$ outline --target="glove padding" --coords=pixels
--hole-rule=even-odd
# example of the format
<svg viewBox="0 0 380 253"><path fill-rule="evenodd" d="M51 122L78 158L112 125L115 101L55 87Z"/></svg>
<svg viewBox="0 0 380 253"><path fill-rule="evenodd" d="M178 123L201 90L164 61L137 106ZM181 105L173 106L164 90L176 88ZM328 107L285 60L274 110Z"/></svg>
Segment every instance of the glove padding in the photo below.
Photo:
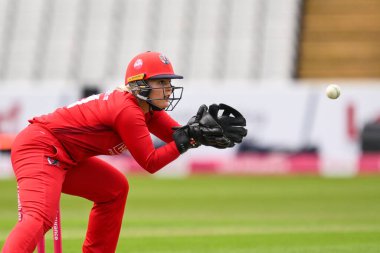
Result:
<svg viewBox="0 0 380 253"><path fill-rule="evenodd" d="M212 116L208 113L208 109L206 105L202 105L198 110L197 114L189 120L188 124L179 128L174 128L175 132L173 133L173 137L175 142L178 149L181 154L185 152L190 148L195 148L202 144L202 145L211 146L216 148L223 149L229 147L231 147L235 144L229 139L223 135L223 129Z"/></svg>
<svg viewBox="0 0 380 253"><path fill-rule="evenodd" d="M218 124L216 120L208 113L208 109L206 105L202 105L199 109L197 114L195 117L195 122L192 122L192 118L190 121L191 122L190 126L190 134L192 137L203 145L207 146L211 146L216 148L223 149L231 146L231 141L224 136L222 127Z"/></svg>
<svg viewBox="0 0 380 253"><path fill-rule="evenodd" d="M217 122L222 128L225 136L235 143L241 143L243 138L247 135L247 129L245 128L246 124L246 120L240 112L228 105L222 103L218 105L213 103L209 108L209 113ZM223 110L223 113L218 113Z"/></svg>

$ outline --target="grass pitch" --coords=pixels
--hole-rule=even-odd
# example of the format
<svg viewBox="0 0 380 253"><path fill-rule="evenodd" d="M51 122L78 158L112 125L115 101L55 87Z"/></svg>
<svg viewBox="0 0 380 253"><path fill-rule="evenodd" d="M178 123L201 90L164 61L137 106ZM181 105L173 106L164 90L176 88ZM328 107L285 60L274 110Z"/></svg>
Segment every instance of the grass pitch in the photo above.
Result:
<svg viewBox="0 0 380 253"><path fill-rule="evenodd" d="M117 252L188 253L192 252L207 253L252 253L291 253L362 252L371 253L380 252L380 176L333 179L306 176L298 177L232 177L212 176L192 177L184 179L159 179L150 176L144 177L128 176L130 189L124 221ZM87 219L91 205L88 201L74 197L62 195L61 208L64 252L80 253L86 229ZM1 180L0 185L0 248L17 218L17 202L14 180ZM52 252L52 236L50 232L47 236L47 252Z"/></svg>

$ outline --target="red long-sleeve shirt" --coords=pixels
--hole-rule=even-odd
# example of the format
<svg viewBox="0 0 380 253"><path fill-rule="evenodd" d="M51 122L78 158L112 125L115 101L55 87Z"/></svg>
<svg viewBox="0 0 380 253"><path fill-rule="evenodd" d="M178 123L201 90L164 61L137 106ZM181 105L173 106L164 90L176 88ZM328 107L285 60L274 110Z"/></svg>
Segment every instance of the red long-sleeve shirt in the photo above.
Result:
<svg viewBox="0 0 380 253"><path fill-rule="evenodd" d="M150 173L154 173L175 159L179 156L179 152L172 137L173 132L172 127L180 125L174 120L164 111L157 111L151 112L145 114L139 106L136 98L131 93L115 90L88 97L66 107L60 108L49 114L33 118L30 122L39 124L50 131L58 140L62 145L69 156L74 162L78 162L89 157L99 155L118 155L127 148L138 164ZM155 150L150 134L150 132L168 144L156 149Z"/></svg>

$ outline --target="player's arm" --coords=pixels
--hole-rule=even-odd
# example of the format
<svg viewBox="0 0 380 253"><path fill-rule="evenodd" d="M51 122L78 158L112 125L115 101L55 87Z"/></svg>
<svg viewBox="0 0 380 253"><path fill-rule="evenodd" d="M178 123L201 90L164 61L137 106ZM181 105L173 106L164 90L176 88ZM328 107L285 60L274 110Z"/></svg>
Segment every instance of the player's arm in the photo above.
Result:
<svg viewBox="0 0 380 253"><path fill-rule="evenodd" d="M149 130L145 122L145 118L143 114L140 110L133 110L133 108L126 108L119 112L115 120L115 129L121 137L131 154L140 166L149 172L154 173L162 168L177 158L180 154L174 141L172 141L161 147L156 149L151 138Z"/></svg>
<svg viewBox="0 0 380 253"><path fill-rule="evenodd" d="M174 131L173 128L178 127L181 125L172 118L170 116L167 112L163 111L156 111L151 118L147 123L149 131L163 141L167 143L173 141L173 136L172 136Z"/></svg>

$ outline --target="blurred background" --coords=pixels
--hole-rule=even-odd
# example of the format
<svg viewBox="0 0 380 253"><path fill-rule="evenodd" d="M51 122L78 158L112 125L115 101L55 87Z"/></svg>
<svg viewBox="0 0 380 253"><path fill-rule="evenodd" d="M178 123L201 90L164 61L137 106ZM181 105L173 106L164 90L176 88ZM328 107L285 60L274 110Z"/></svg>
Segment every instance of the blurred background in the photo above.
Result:
<svg viewBox="0 0 380 253"><path fill-rule="evenodd" d="M248 135L242 144L226 151L203 147L189 151L153 176L141 169L127 153L117 156L102 157L126 174L131 188L118 248L119 252L206 252L272 253L323 252L380 252L380 183L380 0L58 0L0 0L0 248L17 220L17 197L16 184L10 162L10 152L13 139L33 116L47 113L87 96L112 89L124 82L125 70L132 57L147 50L162 52L170 59L176 72L184 76L185 80L175 80L174 85L184 86L183 98L170 115L184 125L201 104L227 103L241 111L247 118ZM61 198L63 245L65 252L78 252L85 237L88 215L92 205L89 201L63 194ZM337 100L328 99L325 94L326 87L333 83L341 86L341 95ZM52 249L53 242L49 234L46 245ZM156 145L163 144L155 138Z"/></svg>
<svg viewBox="0 0 380 253"><path fill-rule="evenodd" d="M380 173L380 34L380 1L376 0L206 0L64 0L0 0L0 177L12 177L13 173L9 162L9 152L14 135L28 124L27 120L33 116L46 113L86 96L111 89L123 83L126 66L132 57L147 50L162 52L170 59L176 72L186 77L174 84L184 86L184 96L176 110L169 113L181 123L186 123L201 104L228 103L246 115L249 133L244 143L230 150L215 150L205 147L187 153L157 175L187 175L193 173L250 174L274 174L307 173L329 176L351 176L360 173ZM125 172L143 172L126 153L123 157L103 157ZM331 82L340 85L342 94L337 100L329 100L323 91Z"/></svg>

